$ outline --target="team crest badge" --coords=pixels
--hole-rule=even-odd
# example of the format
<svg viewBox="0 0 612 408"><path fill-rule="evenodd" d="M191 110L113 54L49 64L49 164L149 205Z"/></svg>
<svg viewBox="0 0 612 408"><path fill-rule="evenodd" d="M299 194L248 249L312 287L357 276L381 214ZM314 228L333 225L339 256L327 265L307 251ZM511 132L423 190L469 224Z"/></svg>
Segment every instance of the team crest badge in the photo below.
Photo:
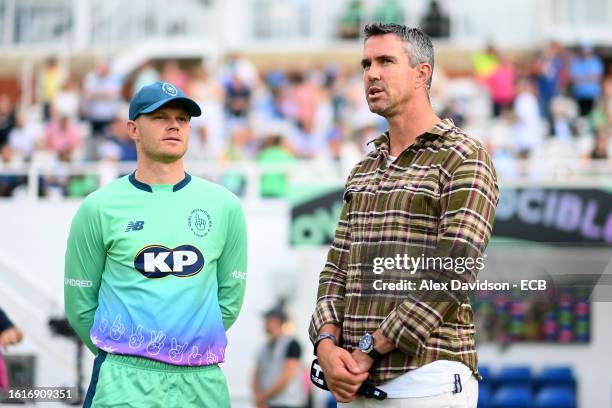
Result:
<svg viewBox="0 0 612 408"><path fill-rule="evenodd" d="M162 90L167 94L171 96L175 96L179 93L178 92L177 88L173 85L169 83L164 83L162 86Z"/></svg>
<svg viewBox="0 0 612 408"><path fill-rule="evenodd" d="M200 209L194 209L190 214L187 221L189 227L194 234L199 237L203 237L207 236L211 229L212 225L212 220L210 215L207 211Z"/></svg>

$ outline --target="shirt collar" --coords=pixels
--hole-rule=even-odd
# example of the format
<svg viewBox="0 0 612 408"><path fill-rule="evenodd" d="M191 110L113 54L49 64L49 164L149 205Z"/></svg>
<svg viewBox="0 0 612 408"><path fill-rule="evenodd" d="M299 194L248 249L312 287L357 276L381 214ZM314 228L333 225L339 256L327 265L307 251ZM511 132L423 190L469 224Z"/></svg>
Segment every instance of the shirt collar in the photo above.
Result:
<svg viewBox="0 0 612 408"><path fill-rule="evenodd" d="M423 147L427 142L435 139L439 136L443 135L451 130L455 127L454 122L449 117L438 122L430 129L417 137L414 143L409 147ZM389 132L387 131L379 136L369 141L367 144L373 143L376 149L380 152L384 152L389 153Z"/></svg>
<svg viewBox="0 0 612 408"><path fill-rule="evenodd" d="M146 192L153 192L151 185L142 182L136 179L135 175L135 171L129 175L129 180L132 185L137 188ZM185 177L178 183L174 185L172 191L174 192L178 191L187 185L191 180L191 175L185 172Z"/></svg>

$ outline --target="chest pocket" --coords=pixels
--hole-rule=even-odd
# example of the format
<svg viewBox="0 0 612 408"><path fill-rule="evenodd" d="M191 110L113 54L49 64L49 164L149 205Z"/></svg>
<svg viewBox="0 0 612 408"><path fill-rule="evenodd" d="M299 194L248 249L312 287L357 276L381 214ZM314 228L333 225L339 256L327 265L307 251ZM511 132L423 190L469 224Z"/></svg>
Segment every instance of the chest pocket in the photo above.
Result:
<svg viewBox="0 0 612 408"><path fill-rule="evenodd" d="M355 198L358 198L361 193L365 191L367 185L351 185L347 186L343 193L343 201L348 204L352 204L355 200Z"/></svg>
<svg viewBox="0 0 612 408"><path fill-rule="evenodd" d="M374 198L374 194L368 191L368 187L367 184L354 184L346 187L346 188L342 194L342 199L349 207L353 211L367 211L367 206L370 201L368 201L368 198Z"/></svg>
<svg viewBox="0 0 612 408"><path fill-rule="evenodd" d="M405 177L387 186L385 196L381 197L384 201L383 205L386 213L385 222L387 227L393 226L399 230L405 231L408 236L430 241L437 235L440 215L440 191L437 178L432 174L425 177Z"/></svg>

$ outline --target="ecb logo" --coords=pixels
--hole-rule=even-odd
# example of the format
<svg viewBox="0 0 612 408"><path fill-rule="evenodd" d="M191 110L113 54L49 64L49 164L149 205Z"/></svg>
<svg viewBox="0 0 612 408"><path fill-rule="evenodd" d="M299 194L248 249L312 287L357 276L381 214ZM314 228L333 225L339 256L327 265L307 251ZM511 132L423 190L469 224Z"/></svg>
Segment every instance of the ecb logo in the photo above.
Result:
<svg viewBox="0 0 612 408"><path fill-rule="evenodd" d="M150 245L140 250L134 260L134 267L147 278L161 278L170 275L178 277L187 277L192 276L200 272L204 265L204 258L202 254L196 247L189 245L182 245L172 249L166 247L161 245Z"/></svg>
<svg viewBox="0 0 612 408"><path fill-rule="evenodd" d="M176 96L178 93L177 88L173 85L169 83L164 83L162 86L162 90L167 94L171 96Z"/></svg>

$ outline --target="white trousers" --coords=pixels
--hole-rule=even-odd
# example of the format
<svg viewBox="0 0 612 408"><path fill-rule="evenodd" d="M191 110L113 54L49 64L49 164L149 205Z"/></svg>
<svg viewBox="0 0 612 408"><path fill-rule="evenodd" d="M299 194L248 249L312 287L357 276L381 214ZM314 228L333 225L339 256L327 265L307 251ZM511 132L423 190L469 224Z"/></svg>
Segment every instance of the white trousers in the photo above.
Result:
<svg viewBox="0 0 612 408"><path fill-rule="evenodd" d="M381 401L373 399L359 398L352 402L347 404L339 403L337 407L364 408L476 408L478 399L478 382L474 376L470 376L470 379L463 386L462 392L458 393L454 393L450 392L434 396L424 397L389 399Z"/></svg>

